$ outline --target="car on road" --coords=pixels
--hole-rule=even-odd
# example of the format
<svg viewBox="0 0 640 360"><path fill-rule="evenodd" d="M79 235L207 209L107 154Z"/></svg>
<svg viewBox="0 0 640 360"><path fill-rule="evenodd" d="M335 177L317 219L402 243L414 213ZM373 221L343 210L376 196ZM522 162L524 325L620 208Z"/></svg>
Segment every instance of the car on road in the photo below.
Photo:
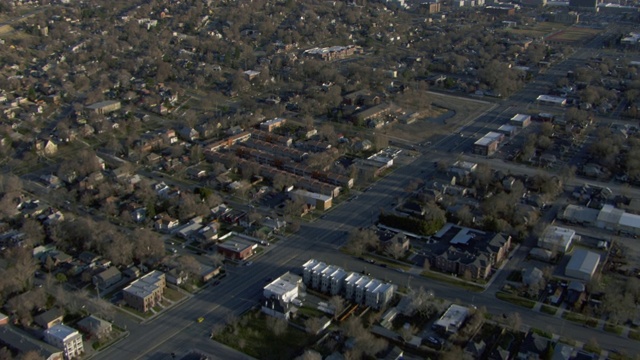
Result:
<svg viewBox="0 0 640 360"><path fill-rule="evenodd" d="M251 261L249 261L245 263L245 266L250 266L254 263Z"/></svg>
<svg viewBox="0 0 640 360"><path fill-rule="evenodd" d="M204 317L199 317L198 319L197 317L197 322L200 323L202 323L204 321Z"/></svg>

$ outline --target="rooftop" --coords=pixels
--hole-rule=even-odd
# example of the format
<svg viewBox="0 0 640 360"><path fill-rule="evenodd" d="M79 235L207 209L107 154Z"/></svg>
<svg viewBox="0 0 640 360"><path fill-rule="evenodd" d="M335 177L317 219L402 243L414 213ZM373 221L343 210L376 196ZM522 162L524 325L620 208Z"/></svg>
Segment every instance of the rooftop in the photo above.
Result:
<svg viewBox="0 0 640 360"><path fill-rule="evenodd" d="M492 132L489 132L481 138L474 143L476 145L483 146L487 146L492 143L498 141L502 138L503 135L499 133L491 131Z"/></svg>
<svg viewBox="0 0 640 360"><path fill-rule="evenodd" d="M524 114L515 114L511 119L511 121L518 122L523 122L528 120L532 117L530 115Z"/></svg>
<svg viewBox="0 0 640 360"><path fill-rule="evenodd" d="M458 305L452 304L440 318L436 321L435 325L442 327L448 330L451 328L458 329L466 319L469 313L468 308Z"/></svg>
<svg viewBox="0 0 640 360"><path fill-rule="evenodd" d="M225 242L217 244L218 248L219 248L235 252L242 252L248 249L252 249L257 247L257 242L249 240L249 239L242 237L237 234L232 232L219 239Z"/></svg>
<svg viewBox="0 0 640 360"><path fill-rule="evenodd" d="M78 331L72 328L62 324L58 324L46 330L45 329L45 333L63 341L67 340L71 337L80 336Z"/></svg>

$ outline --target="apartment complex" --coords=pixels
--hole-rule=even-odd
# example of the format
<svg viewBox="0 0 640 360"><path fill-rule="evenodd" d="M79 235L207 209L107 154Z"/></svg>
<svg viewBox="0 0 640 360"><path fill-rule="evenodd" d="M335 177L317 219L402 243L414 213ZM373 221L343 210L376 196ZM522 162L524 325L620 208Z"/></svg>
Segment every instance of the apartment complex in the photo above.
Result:
<svg viewBox="0 0 640 360"><path fill-rule="evenodd" d="M377 309L384 307L390 302L396 290L396 286L358 273L352 272L348 273L343 269L334 265L328 265L312 258L303 265L303 282L309 287L324 293L335 295L342 294L348 300Z"/></svg>
<svg viewBox="0 0 640 360"><path fill-rule="evenodd" d="M144 313L148 311L161 301L166 284L165 273L155 270L134 281L130 285L123 289L123 295L124 299L129 306L139 311Z"/></svg>
<svg viewBox="0 0 640 360"><path fill-rule="evenodd" d="M429 260L433 268L443 272L456 274L460 276L470 275L474 279L480 278L485 279L491 274L491 268L496 265L507 256L511 243L511 237L502 235L498 233L490 233L448 223L432 237L437 243L431 250Z"/></svg>
<svg viewBox="0 0 640 360"><path fill-rule="evenodd" d="M84 351L82 339L82 335L76 330L65 325L59 324L45 330L44 335L45 341L49 344L55 347L63 350L65 359L72 359L80 356Z"/></svg>

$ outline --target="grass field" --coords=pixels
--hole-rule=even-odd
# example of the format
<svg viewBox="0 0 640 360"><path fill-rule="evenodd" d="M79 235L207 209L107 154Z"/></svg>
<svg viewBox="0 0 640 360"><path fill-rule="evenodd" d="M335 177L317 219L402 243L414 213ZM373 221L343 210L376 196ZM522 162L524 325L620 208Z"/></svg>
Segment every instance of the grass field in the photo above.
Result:
<svg viewBox="0 0 640 360"><path fill-rule="evenodd" d="M235 327L228 326L213 336L214 340L218 341L258 359L292 359L302 350L314 342L315 338L298 329L288 326L282 335L277 335L269 329L266 320L266 315L259 312L251 312L242 317L248 317L245 322L241 320Z"/></svg>
<svg viewBox="0 0 640 360"><path fill-rule="evenodd" d="M601 30L589 28L584 28L572 27L558 32L552 35L547 38L548 41L555 41L571 43L578 42L583 42L593 37L601 31Z"/></svg>
<svg viewBox="0 0 640 360"><path fill-rule="evenodd" d="M527 308L531 309L535 306L535 302L531 300L520 297L516 295L504 292L497 292L496 297L502 300Z"/></svg>
<svg viewBox="0 0 640 360"><path fill-rule="evenodd" d="M540 22L533 25L525 26L519 26L515 28L508 28L506 31L513 34L522 35L533 38L538 38L546 36L555 32L563 30L568 28L569 26L564 24L548 22Z"/></svg>

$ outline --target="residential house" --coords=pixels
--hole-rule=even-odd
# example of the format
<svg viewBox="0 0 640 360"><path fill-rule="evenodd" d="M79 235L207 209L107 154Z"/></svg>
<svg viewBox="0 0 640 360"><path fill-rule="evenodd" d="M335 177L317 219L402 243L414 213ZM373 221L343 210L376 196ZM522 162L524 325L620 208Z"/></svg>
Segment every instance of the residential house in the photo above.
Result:
<svg viewBox="0 0 640 360"><path fill-rule="evenodd" d="M61 309L57 308L53 308L38 315L36 315L34 319L35 323L45 329L49 329L56 325L61 324L63 320L64 313Z"/></svg>
<svg viewBox="0 0 640 360"><path fill-rule="evenodd" d="M46 342L53 346L63 350L64 356L66 360L72 359L81 356L84 352L82 336L78 331L65 325L59 324L44 331L44 337Z"/></svg>
<svg viewBox="0 0 640 360"><path fill-rule="evenodd" d="M100 290L104 290L116 284L122 280L122 274L116 267L112 266L94 276L92 280L93 284L99 288Z"/></svg>
<svg viewBox="0 0 640 360"><path fill-rule="evenodd" d="M517 360L527 360L533 358L539 359L543 357L550 343L548 339L534 332L529 332L525 338L519 349L517 356Z"/></svg>
<svg viewBox="0 0 640 360"><path fill-rule="evenodd" d="M186 271L180 270L177 268L173 268L166 272L166 281L171 284L177 285L181 285L183 283L188 280L188 274Z"/></svg>
<svg viewBox="0 0 640 360"><path fill-rule="evenodd" d="M111 334L112 328L112 324L109 322L93 315L84 318L77 323L78 328L82 331L88 334L93 337L100 339L106 338Z"/></svg>

